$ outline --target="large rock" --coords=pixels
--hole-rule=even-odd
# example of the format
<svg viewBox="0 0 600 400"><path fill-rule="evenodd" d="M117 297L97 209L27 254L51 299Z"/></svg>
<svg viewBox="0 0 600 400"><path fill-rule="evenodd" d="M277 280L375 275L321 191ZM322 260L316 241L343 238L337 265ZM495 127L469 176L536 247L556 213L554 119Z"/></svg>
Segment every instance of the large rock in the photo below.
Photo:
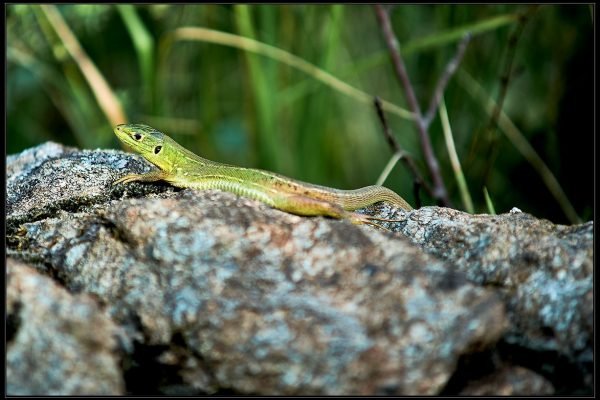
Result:
<svg viewBox="0 0 600 400"><path fill-rule="evenodd" d="M567 295L547 286L566 276L584 295L591 282L591 223L577 227L560 227L541 221L546 230L530 228L539 220L525 215L472 216L453 210L429 207L405 213L383 207L368 209L401 220L388 226L394 233L332 219L300 217L275 210L257 202L216 191L197 192L176 189L164 184L131 183L112 187L111 182L128 171L142 172L151 169L140 157L114 151L79 151L49 143L7 158L7 239L9 256L29 265L14 262L10 270L32 272L32 268L72 293L70 301L88 302L91 297L119 332L119 374L129 394L190 394L213 393L260 394L421 394L493 392L484 388L471 389L462 378L478 368L462 368L472 354L496 354L501 360L488 374L490 383L511 362L515 343L535 353L548 350L548 325L553 328L554 350L570 362L590 366L585 354L591 354L591 303L574 296L570 305L546 301L550 308L544 313L534 307L545 299ZM70 360L59 351L45 353L25 366L8 363L9 394L74 394L73 385L56 388L56 380L30 382L13 377L27 373L40 375L50 362L69 365ZM542 365L527 365L516 362L537 371L519 374L520 388L529 378L547 393L553 385L567 391L588 390L585 367L578 371L582 381L576 388L560 386L553 374L539 375ZM534 262L546 260L552 243L564 250L551 267L555 274L544 272L546 294L533 291L541 281ZM34 347L38 340L58 340L61 325L70 321L37 319L33 329L43 330L46 323L57 326L41 335L24 334ZM123 393L123 384L98 372L97 393ZM517 279L498 281L490 271L514 265L514 260L523 260ZM521 239L505 253L493 237L511 231ZM28 345L16 340L25 326L17 323L9 344L14 350ZM98 348L98 357L115 350L109 337ZM41 298L27 297L32 309ZM572 311L573 317L558 316L566 309ZM537 332L545 334L541 343L534 340ZM15 318L15 308L9 310L9 318Z"/></svg>
<svg viewBox="0 0 600 400"><path fill-rule="evenodd" d="M6 384L8 395L118 395L124 392L123 377L119 370L120 358L117 351L119 329L100 309L96 301L89 294L70 294L51 279L23 264L9 259L6 268L7 292L7 348L6 363L7 367Z"/></svg>
<svg viewBox="0 0 600 400"><path fill-rule="evenodd" d="M466 275L468 281L482 286L495 288L504 301L512 326L503 339L503 346L512 348L512 358L531 367L540 368L561 381L558 387L566 391L581 384L591 388L593 363L593 222L572 226L557 225L514 209L509 213L497 216L485 215L472 215L452 209L428 207L406 217L399 215L402 222L390 228L403 233L428 253L449 262ZM555 358L559 366L548 366L547 358ZM579 371L573 375L573 368Z"/></svg>

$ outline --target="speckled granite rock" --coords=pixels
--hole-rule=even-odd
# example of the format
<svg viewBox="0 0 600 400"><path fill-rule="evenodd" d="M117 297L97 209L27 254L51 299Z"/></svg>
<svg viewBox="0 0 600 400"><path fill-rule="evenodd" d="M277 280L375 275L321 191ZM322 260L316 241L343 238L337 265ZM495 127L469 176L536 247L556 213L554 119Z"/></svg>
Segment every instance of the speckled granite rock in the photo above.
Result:
<svg viewBox="0 0 600 400"><path fill-rule="evenodd" d="M199 394L204 393L271 394L439 394L455 373L461 357L508 340L510 333L527 339L536 328L519 323L519 318L538 314L509 302L504 285L489 285L489 256L493 264L502 250L471 243L469 232L484 234L495 226L503 226L510 215L491 217L461 215L454 230L444 231L445 221L457 211L431 207L399 214L384 207L382 212L405 219L389 228L404 232L395 234L331 219L297 217L227 193L182 191L164 185L135 183L111 187L111 182L127 171L139 172L150 169L139 157L113 151L74 151L50 143L8 158L7 237L9 255L27 261L71 291L92 294L123 333L121 373L130 394ZM568 238L575 244L570 253L584 264L582 282L587 282L586 269L592 253L585 229ZM566 352L581 348L570 342L582 332L577 318L569 319L569 332L559 337L557 351ZM586 319L585 305L571 306ZM505 316L504 307L510 307L512 324ZM534 259L545 259L532 248ZM461 232L465 244L455 243ZM514 291L518 293L520 281L515 281ZM468 254L459 251L475 246Z"/></svg>
<svg viewBox="0 0 600 400"><path fill-rule="evenodd" d="M103 313L91 296L86 294L72 295L49 278L20 262L8 259L6 267L7 293L7 320L6 389L8 395L118 395L124 393L124 385L117 348L118 327Z"/></svg>
<svg viewBox="0 0 600 400"><path fill-rule="evenodd" d="M461 391L460 395L467 396L538 396L551 395L555 392L553 386L543 377L527 369L520 367L504 367L493 373L478 381L471 382Z"/></svg>
<svg viewBox="0 0 600 400"><path fill-rule="evenodd" d="M396 217L405 221L390 228L403 233L427 252L453 264L472 282L488 287L495 287L504 300L512 325L504 340L515 347L515 351L526 349L542 352L552 352L579 370L587 384L592 384L593 345L593 221L573 226L557 225L516 210L498 216L484 215L472 215L448 208L426 207L406 217L400 214Z"/></svg>

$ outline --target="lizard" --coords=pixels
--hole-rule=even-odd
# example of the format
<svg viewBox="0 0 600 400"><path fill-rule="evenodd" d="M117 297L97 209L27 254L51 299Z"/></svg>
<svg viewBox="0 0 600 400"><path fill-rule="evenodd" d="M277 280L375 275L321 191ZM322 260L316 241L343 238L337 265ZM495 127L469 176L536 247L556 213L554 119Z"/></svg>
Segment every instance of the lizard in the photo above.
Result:
<svg viewBox="0 0 600 400"><path fill-rule="evenodd" d="M382 186L373 185L353 190L342 190L303 182L276 173L258 169L240 167L212 161L201 157L183 147L167 135L149 126L141 124L119 124L114 129L114 133L120 141L158 168L150 172L142 174L128 174L114 181L113 185L137 181L146 182L165 181L176 187L199 190L216 189L260 201L274 208L290 213L303 216L323 216L348 220L354 224L368 224L383 228L372 221L395 221L389 219L377 218L353 211L382 201L407 211L413 209L405 200L393 191Z"/></svg>

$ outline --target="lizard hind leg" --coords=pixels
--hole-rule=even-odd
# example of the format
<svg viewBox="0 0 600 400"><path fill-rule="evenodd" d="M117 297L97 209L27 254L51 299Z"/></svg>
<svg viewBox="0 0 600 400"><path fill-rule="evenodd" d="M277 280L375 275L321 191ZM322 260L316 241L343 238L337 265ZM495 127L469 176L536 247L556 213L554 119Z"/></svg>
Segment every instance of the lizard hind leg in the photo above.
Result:
<svg viewBox="0 0 600 400"><path fill-rule="evenodd" d="M307 216L328 216L334 218L343 219L347 218L347 214L351 214L346 211L340 206L334 203L301 195L283 195L275 198L272 205L276 208L293 214Z"/></svg>
<svg viewBox="0 0 600 400"><path fill-rule="evenodd" d="M312 198L307 196L297 195L288 195L277 198L274 202L274 207L278 209L298 215L313 216L326 216L339 219L348 219L352 224L361 225L365 224L384 229L390 231L383 226L373 221L398 222L401 220L396 220L373 217L363 214L344 210L340 205L327 201Z"/></svg>

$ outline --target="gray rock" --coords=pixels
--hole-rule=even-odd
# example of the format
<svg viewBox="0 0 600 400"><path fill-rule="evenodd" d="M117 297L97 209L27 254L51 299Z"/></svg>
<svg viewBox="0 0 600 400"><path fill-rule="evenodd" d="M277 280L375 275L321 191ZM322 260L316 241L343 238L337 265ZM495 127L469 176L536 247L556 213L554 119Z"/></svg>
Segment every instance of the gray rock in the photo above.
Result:
<svg viewBox="0 0 600 400"><path fill-rule="evenodd" d="M554 394L554 389L551 383L543 377L527 369L520 367L504 367L480 380L470 383L461 391L460 395L465 396L541 396Z"/></svg>
<svg viewBox="0 0 600 400"><path fill-rule="evenodd" d="M378 215L401 220L389 228L403 233L426 252L453 264L460 271L464 272L469 281L482 286L495 288L504 301L512 326L502 340L512 347L512 352L527 354L521 361L531 363L532 351L542 354L538 368L552 371L556 378L579 382L585 386L584 393L591 392L593 365L593 221L573 226L556 225L546 220L536 218L517 209L501 215L472 215L448 208L424 207L407 216L383 206L378 206ZM570 366L558 368L545 362L550 357ZM575 377L562 371L578 369ZM574 388L566 381L567 392Z"/></svg>
<svg viewBox="0 0 600 400"><path fill-rule="evenodd" d="M571 226L557 225L517 211L495 216L487 215L472 215L452 209L432 207L425 207L407 217L399 216L404 221L395 227L430 254L452 263L472 282L484 286L497 288L506 305L512 328L506 337L507 341L532 349L557 352L576 362L586 363L592 361L593 314L593 220L584 224Z"/></svg>
<svg viewBox="0 0 600 400"><path fill-rule="evenodd" d="M562 318L569 325L555 334L555 350L572 355L590 350L587 304L560 305L576 311L568 319L553 307L543 320L534 305L555 294L540 295L524 285L539 280L529 259L545 260L550 243L567 243L559 261L579 260L578 272L553 266L556 275L546 274L547 279L558 279L558 270L580 283L573 295L586 290L591 278L591 249L586 228L564 227L560 236L555 225L539 222L548 229L532 229L538 219L514 220L514 216L472 216L452 210L427 207L404 214L385 207L367 210L394 216L402 221L388 226L397 234L326 218L307 218L288 214L250 200L215 191L198 192L175 189L167 185L136 183L111 187L111 183L126 172L142 172L151 168L138 157L115 151L62 151L54 145L45 145L8 159L7 206L7 251L58 280L68 291L92 294L122 332L123 379L134 395L140 391L175 394L226 392L250 394L438 394L455 372L459 358L470 352L493 348L500 338L517 335L527 347L534 332L540 329L537 321L558 325ZM520 271L529 271L525 280L499 280L500 271L515 263L522 259ZM496 244L493 234L509 233L512 224L513 234L522 239L507 250ZM529 231L537 241L548 240L547 246L522 247ZM150 371L159 371L155 381L134 382L135 375L147 376ZM527 326L525 318L539 318ZM510 309L510 322L505 315L504 308Z"/></svg>
<svg viewBox="0 0 600 400"><path fill-rule="evenodd" d="M7 320L6 389L8 395L116 395L124 393L124 382L119 366L120 358L117 351L118 327L100 309L96 301L88 294L72 295L49 278L40 274L30 267L9 258L6 267L7 289Z"/></svg>

